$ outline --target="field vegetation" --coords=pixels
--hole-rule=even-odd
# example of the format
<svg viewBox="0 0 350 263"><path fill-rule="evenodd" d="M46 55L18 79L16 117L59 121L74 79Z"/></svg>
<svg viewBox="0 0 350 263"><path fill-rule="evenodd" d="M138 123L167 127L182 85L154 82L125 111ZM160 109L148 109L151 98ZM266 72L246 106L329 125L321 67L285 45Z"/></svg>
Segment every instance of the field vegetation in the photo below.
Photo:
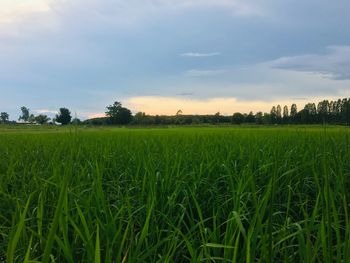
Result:
<svg viewBox="0 0 350 263"><path fill-rule="evenodd" d="M227 262L350 262L350 224L349 220L350 182L350 130L345 127L266 127L254 127L128 129L105 128L91 129L65 127L1 128L0 137L0 262Z"/></svg>

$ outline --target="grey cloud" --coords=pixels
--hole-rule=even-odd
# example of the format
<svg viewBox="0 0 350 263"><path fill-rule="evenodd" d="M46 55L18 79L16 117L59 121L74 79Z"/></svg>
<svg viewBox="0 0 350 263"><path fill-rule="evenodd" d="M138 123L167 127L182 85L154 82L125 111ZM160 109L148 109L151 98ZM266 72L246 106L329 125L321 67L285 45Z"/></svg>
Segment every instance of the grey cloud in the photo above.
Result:
<svg viewBox="0 0 350 263"><path fill-rule="evenodd" d="M192 92L185 92L177 94L177 96L192 96L196 93Z"/></svg>
<svg viewBox="0 0 350 263"><path fill-rule="evenodd" d="M327 78L338 80L350 79L350 46L332 46L327 48L327 52L324 54L311 54L289 57L283 57L267 63L271 66L271 67L281 69L299 71L322 74Z"/></svg>

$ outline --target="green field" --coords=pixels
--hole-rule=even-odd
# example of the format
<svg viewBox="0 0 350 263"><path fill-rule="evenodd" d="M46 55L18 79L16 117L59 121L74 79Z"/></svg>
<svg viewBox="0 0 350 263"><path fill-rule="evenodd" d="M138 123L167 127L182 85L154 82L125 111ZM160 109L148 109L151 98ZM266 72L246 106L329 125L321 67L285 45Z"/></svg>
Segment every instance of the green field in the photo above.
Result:
<svg viewBox="0 0 350 263"><path fill-rule="evenodd" d="M124 128L77 128L5 127L0 129L0 262L231 262L350 262L350 129L343 127L257 127L128 129Z"/></svg>

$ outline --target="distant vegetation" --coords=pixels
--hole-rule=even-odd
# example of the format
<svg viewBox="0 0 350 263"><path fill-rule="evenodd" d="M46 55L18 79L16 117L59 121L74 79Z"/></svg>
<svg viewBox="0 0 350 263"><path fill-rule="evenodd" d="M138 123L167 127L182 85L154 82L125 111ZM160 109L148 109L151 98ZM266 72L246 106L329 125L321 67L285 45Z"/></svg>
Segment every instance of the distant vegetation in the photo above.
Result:
<svg viewBox="0 0 350 263"><path fill-rule="evenodd" d="M112 115L113 111L107 112L107 117L88 119L83 123L95 125L121 124L152 125L179 125L202 124L244 124L242 123L252 124L337 124L350 125L350 99L345 98L334 101L323 100L316 105L315 103L307 103L304 108L298 111L296 104L292 104L290 108L286 105L283 108L279 105L273 107L269 113L258 112L256 113L250 112L249 114L236 112L232 116L222 115L218 112L212 115L183 115L180 109L174 116L158 115L148 115L143 112L139 112L132 116L130 111L126 114L128 117L122 121L122 118L115 117L119 114ZM117 102L118 107L121 107L121 103Z"/></svg>
<svg viewBox="0 0 350 263"><path fill-rule="evenodd" d="M316 105L315 103L307 103L302 110L298 110L296 104L292 104L289 108L286 104L282 109L281 105L273 106L269 113L258 112L243 113L237 112L232 115L222 115L218 112L212 115L184 115L180 109L175 115L170 116L166 115L149 115L143 112L138 112L134 116L130 110L117 101L106 107L106 117L94 118L83 121L76 118L72 119L71 112L66 108L60 108L58 114L52 120L46 115L41 114L36 116L30 114L29 109L25 107L21 107L22 114L18 119L21 123L38 124L53 124L58 123L64 125L70 124L107 125L181 125L204 124L263 124L267 125L272 124L331 124L350 125L350 99L345 98L333 101L323 100ZM0 123L16 123L9 121L9 115L5 112L0 112Z"/></svg>

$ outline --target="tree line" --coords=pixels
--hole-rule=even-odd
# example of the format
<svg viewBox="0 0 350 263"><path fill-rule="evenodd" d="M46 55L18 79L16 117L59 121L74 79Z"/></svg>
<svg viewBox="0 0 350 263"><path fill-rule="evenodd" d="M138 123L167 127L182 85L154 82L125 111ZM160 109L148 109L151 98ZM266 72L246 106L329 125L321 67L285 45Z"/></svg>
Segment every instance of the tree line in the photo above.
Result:
<svg viewBox="0 0 350 263"><path fill-rule="evenodd" d="M273 106L268 113L259 112L255 113L251 112L249 114L237 112L230 116L222 115L218 112L212 115L184 115L180 109L174 116L162 115L148 115L143 112L139 112L132 116L131 111L123 107L120 102L115 102L114 104L107 107L106 117L99 118L95 118L84 121L87 124L97 125L120 124L151 125L180 125L203 124L241 124L245 123L250 124L334 124L350 125L350 99L345 98L332 101L326 100L320 101L317 105L314 103L307 103L300 111L294 103L289 107L285 104L282 109L281 105Z"/></svg>
<svg viewBox="0 0 350 263"><path fill-rule="evenodd" d="M324 100L317 103L308 103L299 111L296 104L292 104L290 108L285 104L282 109L281 105L273 106L268 113L259 112L255 113L251 112L249 114L237 112L230 116L222 115L218 112L212 115L184 115L180 109L175 115L149 115L143 112L138 112L134 116L130 110L117 101L106 107L106 117L88 119L83 122L76 118L72 118L71 113L68 108L60 108L58 114L51 120L47 115L41 114L36 116L30 113L29 108L25 107L21 107L21 114L18 119L21 123L38 124L57 124L66 125L71 123L89 125L180 125L203 124L241 124L245 123L250 124L333 124L350 125L350 98L346 98L335 100ZM9 114L5 112L0 112L0 123L9 123Z"/></svg>
<svg viewBox="0 0 350 263"><path fill-rule="evenodd" d="M17 124L21 123L26 124L54 124L58 123L62 125L66 125L68 124L78 122L82 122L78 119L74 119L72 120L71 112L66 108L60 108L58 112L58 114L56 114L55 118L51 119L47 115L43 114L35 115L30 113L30 109L24 106L23 106L19 109L21 110L21 114L18 119L19 122L13 121L9 121L9 114L5 112L1 112L0 115L0 123L4 124L8 123Z"/></svg>

